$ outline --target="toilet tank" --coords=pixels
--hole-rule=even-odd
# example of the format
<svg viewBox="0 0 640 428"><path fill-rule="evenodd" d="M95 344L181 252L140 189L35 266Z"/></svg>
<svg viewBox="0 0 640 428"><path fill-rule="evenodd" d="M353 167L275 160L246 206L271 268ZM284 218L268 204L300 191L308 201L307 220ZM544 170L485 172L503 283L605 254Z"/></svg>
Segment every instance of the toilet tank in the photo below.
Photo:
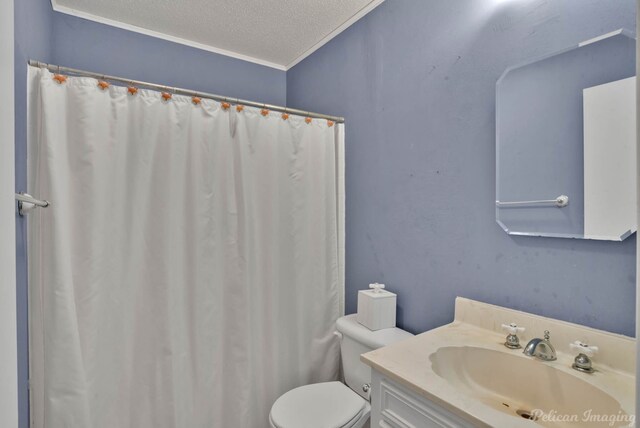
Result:
<svg viewBox="0 0 640 428"><path fill-rule="evenodd" d="M363 385L371 383L371 374L370 367L360 361L360 355L396 342L413 336L412 334L398 328L392 328L372 331L357 322L356 317L356 313L339 318L336 323L337 330L341 333L341 358L346 385L366 399L369 399L369 393L363 390Z"/></svg>

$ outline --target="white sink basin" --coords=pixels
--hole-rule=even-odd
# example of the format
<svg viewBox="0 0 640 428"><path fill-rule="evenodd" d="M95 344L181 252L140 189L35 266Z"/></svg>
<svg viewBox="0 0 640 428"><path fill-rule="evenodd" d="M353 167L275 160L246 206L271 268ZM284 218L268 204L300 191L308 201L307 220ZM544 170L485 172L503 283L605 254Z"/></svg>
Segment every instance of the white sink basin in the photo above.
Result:
<svg viewBox="0 0 640 428"><path fill-rule="evenodd" d="M448 382L455 388L471 398L478 400L495 409L518 418L531 418L540 426L557 427L620 427L629 425L629 419L618 401L583 378L590 376L598 376L598 372L591 375L578 373L574 375L559 370L550 364L522 355L520 351L500 351L468 346L450 346L440 348L430 355L433 372ZM612 419L605 420L594 420L599 417L608 417Z"/></svg>

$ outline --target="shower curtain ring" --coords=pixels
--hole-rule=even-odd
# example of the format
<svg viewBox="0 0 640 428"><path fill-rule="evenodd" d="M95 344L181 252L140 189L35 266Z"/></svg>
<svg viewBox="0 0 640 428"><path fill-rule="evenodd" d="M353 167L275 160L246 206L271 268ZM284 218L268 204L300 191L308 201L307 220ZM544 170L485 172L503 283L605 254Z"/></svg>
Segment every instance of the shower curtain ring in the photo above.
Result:
<svg viewBox="0 0 640 428"><path fill-rule="evenodd" d="M199 96L197 92L194 91L192 94L192 103L195 105L200 105L202 101L202 100Z"/></svg>

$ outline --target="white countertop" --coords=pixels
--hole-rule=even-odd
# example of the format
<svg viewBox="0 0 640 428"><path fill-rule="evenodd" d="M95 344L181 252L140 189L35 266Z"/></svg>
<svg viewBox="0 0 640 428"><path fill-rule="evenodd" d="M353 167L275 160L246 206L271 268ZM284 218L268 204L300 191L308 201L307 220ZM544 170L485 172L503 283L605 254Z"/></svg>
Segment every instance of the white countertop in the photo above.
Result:
<svg viewBox="0 0 640 428"><path fill-rule="evenodd" d="M433 371L430 356L440 348L464 346L482 348L510 354L518 358L531 359L534 363L547 365L583 380L602 390L617 400L628 414L635 414L635 373L628 370L635 366L635 340L630 338L581 326L469 300L458 298L456 302L456 320L452 323L362 355L361 361L419 395L480 426L495 426L532 427L531 421L518 418L497 410L459 389ZM539 361L523 354L521 350L510 350L504 346L506 333L496 331L502 323L515 322L522 326L535 325L536 332L542 328L550 330L552 334L551 342L556 347L558 360L550 362ZM607 350L602 356L612 355L612 362L599 357L594 358L594 367L598 370L593 374L584 374L570 368L575 355L569 353L567 337L589 337L592 342ZM520 338L523 347L533 335L528 332ZM554 337L566 341L566 345L554 342ZM496 377L507 374L495 372Z"/></svg>

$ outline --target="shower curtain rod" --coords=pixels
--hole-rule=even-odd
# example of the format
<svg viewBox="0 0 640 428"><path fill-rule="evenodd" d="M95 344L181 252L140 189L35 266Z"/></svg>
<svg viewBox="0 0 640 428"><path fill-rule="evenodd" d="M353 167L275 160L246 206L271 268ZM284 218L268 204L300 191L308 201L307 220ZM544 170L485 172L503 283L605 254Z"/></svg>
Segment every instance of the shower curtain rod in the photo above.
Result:
<svg viewBox="0 0 640 428"><path fill-rule="evenodd" d="M21 193L15 193L15 199L18 203L18 212L20 216L23 216L33 209L39 207L46 208L50 206L49 201L37 199L28 194L20 192ZM25 203L30 204L25 206Z"/></svg>
<svg viewBox="0 0 640 428"><path fill-rule="evenodd" d="M337 123L344 123L345 119L342 117L326 115L307 111L262 103L223 96L214 94L167 86L136 80L129 79L92 72L61 66L49 64L34 60L29 60L28 65L40 68L45 68L52 72L61 73L65 73L78 76L90 77L103 80L107 80L127 84L147 87L152 89L169 92L180 95L193 96L210 99L221 102L226 102L259 108L264 108L270 110L307 117L325 119L333 121Z"/></svg>
<svg viewBox="0 0 640 428"><path fill-rule="evenodd" d="M34 198L31 196L27 194L21 193L15 193L15 199L16 201L29 203L34 205L37 206L45 208L49 206L51 206L50 205L49 201L45 200L41 200Z"/></svg>

